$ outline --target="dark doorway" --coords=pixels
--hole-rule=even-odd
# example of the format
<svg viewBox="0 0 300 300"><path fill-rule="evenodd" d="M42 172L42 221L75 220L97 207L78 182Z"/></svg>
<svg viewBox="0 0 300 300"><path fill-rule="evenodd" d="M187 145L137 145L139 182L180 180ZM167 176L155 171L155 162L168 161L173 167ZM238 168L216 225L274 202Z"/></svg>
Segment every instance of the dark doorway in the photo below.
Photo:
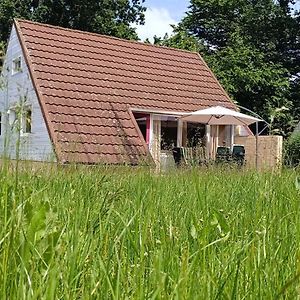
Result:
<svg viewBox="0 0 300 300"><path fill-rule="evenodd" d="M147 142L145 143L149 143L149 134L147 130L147 129L149 126L150 119L150 115L149 114L135 113L134 112L134 116L137 123L145 141Z"/></svg>
<svg viewBox="0 0 300 300"><path fill-rule="evenodd" d="M161 150L171 150L175 147L177 146L177 121L175 121L170 118L172 120L162 120L161 123Z"/></svg>
<svg viewBox="0 0 300 300"><path fill-rule="evenodd" d="M187 123L187 146L190 147L204 146L205 144L205 138L206 128L204 124L192 123Z"/></svg>

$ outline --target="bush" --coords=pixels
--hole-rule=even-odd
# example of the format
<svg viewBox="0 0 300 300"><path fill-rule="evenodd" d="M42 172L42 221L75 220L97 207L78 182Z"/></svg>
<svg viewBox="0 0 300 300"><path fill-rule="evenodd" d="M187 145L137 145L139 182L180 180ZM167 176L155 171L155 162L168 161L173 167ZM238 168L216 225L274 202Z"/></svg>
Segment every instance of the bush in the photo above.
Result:
<svg viewBox="0 0 300 300"><path fill-rule="evenodd" d="M292 134L287 141L285 145L285 164L292 167L300 166L300 132L299 132Z"/></svg>

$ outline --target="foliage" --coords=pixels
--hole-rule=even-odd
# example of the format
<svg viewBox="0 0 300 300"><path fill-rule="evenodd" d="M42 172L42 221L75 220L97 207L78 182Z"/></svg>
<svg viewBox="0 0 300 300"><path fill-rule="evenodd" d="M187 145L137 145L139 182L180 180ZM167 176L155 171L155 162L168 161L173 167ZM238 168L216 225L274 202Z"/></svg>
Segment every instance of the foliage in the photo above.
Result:
<svg viewBox="0 0 300 300"><path fill-rule="evenodd" d="M18 184L15 186L15 174L8 168L1 170L0 183L0 299L207 299L240 299L254 295L254 299L297 298L299 285L299 252L300 234L298 225L300 216L299 193L295 185L297 174L291 171L280 174L263 174L234 172L180 171L173 174L153 175L147 170L91 167L40 167L24 164L26 170L20 173Z"/></svg>
<svg viewBox="0 0 300 300"><path fill-rule="evenodd" d="M13 18L24 18L30 20L56 25L64 27L105 34L130 39L137 39L137 35L134 28L130 25L133 23L143 23L145 7L142 5L145 0L90 0L86 1L76 0L71 1L67 0L46 0L42 1L38 0L0 0L0 41L7 41Z"/></svg>
<svg viewBox="0 0 300 300"><path fill-rule="evenodd" d="M235 41L229 46L221 50L217 51L212 55L205 56L208 63L219 79L230 96L241 105L250 109L258 113L274 127L273 133L283 134L291 130L293 126L292 117L291 118L293 104L288 98L290 91L290 82L288 78L288 71L279 64L268 62L264 53L241 41ZM280 111L281 114L275 113Z"/></svg>
<svg viewBox="0 0 300 300"><path fill-rule="evenodd" d="M264 0L226 0L222 1L216 0L191 0L191 4L187 15L182 21L182 25L190 31L193 35L201 40L210 50L221 49L231 44L232 34L238 34L245 41L266 54L267 58L274 62L281 63L286 67L291 64L295 66L299 65L300 54L299 49L299 27L300 25L296 16L294 16L290 5L295 1L287 0L282 1Z"/></svg>
<svg viewBox="0 0 300 300"><path fill-rule="evenodd" d="M300 166L300 132L295 132L297 133L293 133L288 139L285 144L285 162L288 166L297 167L295 166Z"/></svg>
<svg viewBox="0 0 300 300"><path fill-rule="evenodd" d="M291 80L291 92L289 97L292 102L293 102L294 106L293 114L298 124L299 121L300 123L300 72L298 75L293 77Z"/></svg>
<svg viewBox="0 0 300 300"><path fill-rule="evenodd" d="M170 36L167 34L162 38L155 36L154 37L154 44L169 47L181 49L189 51L200 52L203 48L203 46L199 43L197 39L192 36L188 35L187 31L181 30L177 29L179 28L173 27L176 33L174 35Z"/></svg>
<svg viewBox="0 0 300 300"><path fill-rule="evenodd" d="M267 120L273 123L273 132L284 134L290 132L294 123L295 113L300 96L299 89L299 81L290 81L299 72L300 54L300 15L294 13L291 7L293 1L285 0L281 1L265 0L226 0L222 1L216 0L191 0L187 14L175 30L175 35L169 39L171 43L175 44L179 47L186 49L185 41L192 38L195 44L204 56L207 62L232 98L241 105L257 112ZM163 44L167 45L169 41L164 39Z"/></svg>

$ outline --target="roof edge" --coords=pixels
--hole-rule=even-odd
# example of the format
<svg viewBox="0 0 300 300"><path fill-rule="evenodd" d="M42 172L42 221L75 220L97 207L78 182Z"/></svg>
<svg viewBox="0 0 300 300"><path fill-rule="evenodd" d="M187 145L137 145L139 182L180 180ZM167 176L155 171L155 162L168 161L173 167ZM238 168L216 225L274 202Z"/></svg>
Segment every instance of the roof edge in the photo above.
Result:
<svg viewBox="0 0 300 300"><path fill-rule="evenodd" d="M20 28L18 23L18 19L14 19L13 26L15 26L16 31L22 50L29 72L32 83L35 90L42 113L48 132L53 148L53 150L56 156L57 161L60 161L60 150L57 142L55 137L54 130L51 125L51 123L48 119L47 115L48 113L46 107L43 105L42 96L37 83L37 79L35 77L32 64L30 58L29 59L30 56L27 50L24 38L23 37L22 32Z"/></svg>
<svg viewBox="0 0 300 300"><path fill-rule="evenodd" d="M59 29L62 30L75 32L80 33L84 33L88 35L105 37L110 39L115 40L131 43L133 44L144 45L144 46L159 49L169 49L174 50L178 52L181 52L191 54L199 54L198 52L181 49L178 48L165 46L150 44L140 41L133 40L129 40L122 38L117 37L98 33L69 28L43 23L33 21L19 18L14 18L14 23L19 21L34 24L41 25L46 27Z"/></svg>

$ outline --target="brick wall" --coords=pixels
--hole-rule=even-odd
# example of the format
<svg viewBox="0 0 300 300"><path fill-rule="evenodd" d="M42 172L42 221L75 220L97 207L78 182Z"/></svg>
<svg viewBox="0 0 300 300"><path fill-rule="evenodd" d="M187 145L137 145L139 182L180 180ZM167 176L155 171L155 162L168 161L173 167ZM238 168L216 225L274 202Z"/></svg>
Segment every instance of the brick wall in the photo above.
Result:
<svg viewBox="0 0 300 300"><path fill-rule="evenodd" d="M282 136L258 136L258 152L257 156L258 160L258 169L261 170L275 169L281 167L282 161L282 148L283 140ZM247 137L235 137L235 144L241 144L245 146L245 152L246 166L250 168L256 168L256 136L249 136Z"/></svg>

